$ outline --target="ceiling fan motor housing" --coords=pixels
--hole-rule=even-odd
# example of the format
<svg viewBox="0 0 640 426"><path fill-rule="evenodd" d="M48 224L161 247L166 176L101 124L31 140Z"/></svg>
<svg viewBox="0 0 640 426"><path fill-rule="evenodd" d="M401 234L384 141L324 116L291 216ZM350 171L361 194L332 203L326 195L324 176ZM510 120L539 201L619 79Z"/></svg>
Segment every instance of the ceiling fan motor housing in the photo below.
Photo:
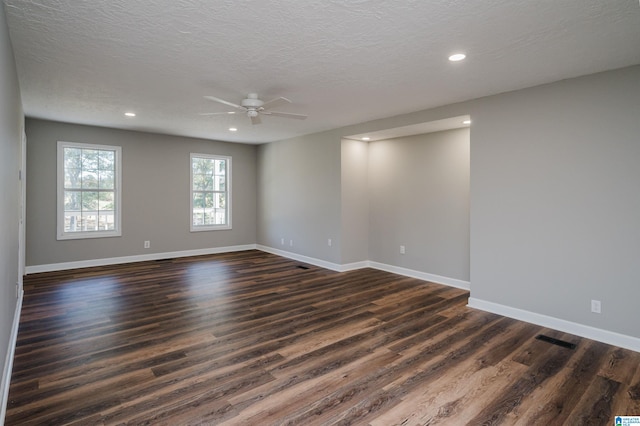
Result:
<svg viewBox="0 0 640 426"><path fill-rule="evenodd" d="M241 105L246 108L256 109L261 107L265 104L262 100L258 99L257 94L253 93L250 93L247 98L241 101Z"/></svg>

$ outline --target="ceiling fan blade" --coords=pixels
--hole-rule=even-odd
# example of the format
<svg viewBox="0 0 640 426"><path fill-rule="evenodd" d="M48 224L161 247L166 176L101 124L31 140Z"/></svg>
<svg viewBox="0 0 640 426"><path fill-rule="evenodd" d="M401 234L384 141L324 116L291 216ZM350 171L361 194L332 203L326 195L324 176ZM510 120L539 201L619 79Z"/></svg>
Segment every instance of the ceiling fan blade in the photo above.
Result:
<svg viewBox="0 0 640 426"><path fill-rule="evenodd" d="M273 99L264 103L262 107L266 109L285 105L290 103L292 102L288 99L283 97L278 97L280 98Z"/></svg>
<svg viewBox="0 0 640 426"><path fill-rule="evenodd" d="M205 96L203 97L209 100L231 106L238 109L242 109L242 106L213 96Z"/></svg>
<svg viewBox="0 0 640 426"><path fill-rule="evenodd" d="M259 115L258 115L254 117L250 117L252 125L260 124L262 123L261 119Z"/></svg>
<svg viewBox="0 0 640 426"><path fill-rule="evenodd" d="M264 114L282 117L289 118L304 120L309 116L302 114L298 114L285 112L267 111L262 113L264 113Z"/></svg>
<svg viewBox="0 0 640 426"><path fill-rule="evenodd" d="M203 116L220 115L224 115L235 114L235 111L231 111L227 112L221 112L203 113L199 113L199 115Z"/></svg>

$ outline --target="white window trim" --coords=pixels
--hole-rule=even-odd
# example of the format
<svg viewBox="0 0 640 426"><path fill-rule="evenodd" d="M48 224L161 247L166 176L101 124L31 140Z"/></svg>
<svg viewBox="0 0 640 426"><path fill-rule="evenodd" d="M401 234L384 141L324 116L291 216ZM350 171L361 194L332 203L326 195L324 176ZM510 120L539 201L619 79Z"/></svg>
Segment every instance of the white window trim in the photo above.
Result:
<svg viewBox="0 0 640 426"><path fill-rule="evenodd" d="M190 154L189 165L190 172L189 187L190 200L189 207L189 215L190 231L193 232L209 231L224 230L228 230L232 229L232 157L228 156L206 154L192 153ZM225 225L203 225L197 226L193 224L193 157L198 158L202 158L224 160L226 161L226 181L225 179L227 199L226 197L227 208L226 211L227 220Z"/></svg>
<svg viewBox="0 0 640 426"><path fill-rule="evenodd" d="M58 141L57 146L57 240L87 239L111 237L118 237L122 235L122 231L121 212L122 208L121 197L121 180L122 170L121 166L122 148L119 146L115 146L92 144ZM115 215L115 229L107 231L94 231L64 232L64 148L68 148L66 147L115 151L115 163L116 169L114 198L116 203L114 215Z"/></svg>

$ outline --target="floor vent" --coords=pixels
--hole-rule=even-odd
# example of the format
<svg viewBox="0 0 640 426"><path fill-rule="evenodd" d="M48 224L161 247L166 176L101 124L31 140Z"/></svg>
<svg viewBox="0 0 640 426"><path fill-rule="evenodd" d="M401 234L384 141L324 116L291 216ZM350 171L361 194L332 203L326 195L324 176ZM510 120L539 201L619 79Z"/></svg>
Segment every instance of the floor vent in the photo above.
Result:
<svg viewBox="0 0 640 426"><path fill-rule="evenodd" d="M537 338L535 339L543 341L569 349L575 349L577 345L576 344L565 341L547 336L543 335L539 335L535 337Z"/></svg>
<svg viewBox="0 0 640 426"><path fill-rule="evenodd" d="M298 265L297 268L305 270L311 269L309 267L302 265Z"/></svg>

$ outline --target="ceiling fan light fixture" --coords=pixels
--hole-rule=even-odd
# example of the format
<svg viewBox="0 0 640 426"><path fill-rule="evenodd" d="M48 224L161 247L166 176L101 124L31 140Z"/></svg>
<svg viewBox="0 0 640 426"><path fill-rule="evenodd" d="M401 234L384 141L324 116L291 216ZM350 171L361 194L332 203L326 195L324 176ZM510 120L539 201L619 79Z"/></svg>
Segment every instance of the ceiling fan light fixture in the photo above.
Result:
<svg viewBox="0 0 640 426"><path fill-rule="evenodd" d="M246 98L242 100L239 104L227 101L223 99L212 96L204 96L205 99L226 105L234 108L242 113L247 115L253 125L262 124L261 115L289 118L303 120L307 118L307 115L287 112L275 111L271 109L282 105L286 105L292 103L289 99L282 97L276 98L266 102L260 99L256 93L249 93ZM228 112L222 112L202 113L199 115L209 115L232 114L238 111L230 111Z"/></svg>

